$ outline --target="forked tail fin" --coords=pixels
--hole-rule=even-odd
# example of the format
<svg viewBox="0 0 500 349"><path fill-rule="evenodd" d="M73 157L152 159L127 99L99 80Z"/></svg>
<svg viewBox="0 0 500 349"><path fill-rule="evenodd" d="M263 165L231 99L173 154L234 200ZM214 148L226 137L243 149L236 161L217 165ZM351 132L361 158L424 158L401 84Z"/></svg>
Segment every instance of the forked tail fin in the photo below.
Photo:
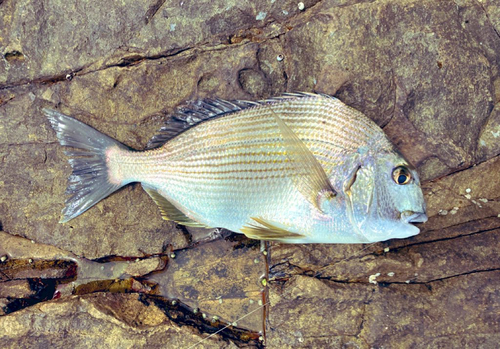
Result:
<svg viewBox="0 0 500 349"><path fill-rule="evenodd" d="M60 223L66 222L79 215L127 183L110 179L107 162L107 150L114 148L129 150L129 148L108 136L77 120L54 110L42 109L56 133L61 146L75 148L70 150L65 150L65 154L69 157L69 162L72 168L72 173L69 178L66 193L72 195L67 200Z"/></svg>

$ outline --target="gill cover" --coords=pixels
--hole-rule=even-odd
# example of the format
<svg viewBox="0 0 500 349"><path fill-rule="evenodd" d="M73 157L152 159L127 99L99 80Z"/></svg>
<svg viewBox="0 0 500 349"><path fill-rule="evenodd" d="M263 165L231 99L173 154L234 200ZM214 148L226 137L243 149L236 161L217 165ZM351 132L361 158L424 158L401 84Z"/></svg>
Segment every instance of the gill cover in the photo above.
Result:
<svg viewBox="0 0 500 349"><path fill-rule="evenodd" d="M353 170L344 183L343 188L346 200L346 210L349 221L350 221L355 233L359 236L361 242L362 240L370 241L365 237L364 230L371 216L371 209L375 193L374 192L374 175L373 166L369 164L364 166L359 165Z"/></svg>
<svg viewBox="0 0 500 349"><path fill-rule="evenodd" d="M356 169L352 177L346 180L344 191L346 195L346 212L355 232L366 242L381 241L393 238L404 238L418 234L420 230L402 218L402 212L410 209L414 211L414 202L419 201L417 197L413 198L414 193L421 193L421 189L410 186L393 184L392 173L387 175L387 171L392 172L392 167L384 161L367 161Z"/></svg>

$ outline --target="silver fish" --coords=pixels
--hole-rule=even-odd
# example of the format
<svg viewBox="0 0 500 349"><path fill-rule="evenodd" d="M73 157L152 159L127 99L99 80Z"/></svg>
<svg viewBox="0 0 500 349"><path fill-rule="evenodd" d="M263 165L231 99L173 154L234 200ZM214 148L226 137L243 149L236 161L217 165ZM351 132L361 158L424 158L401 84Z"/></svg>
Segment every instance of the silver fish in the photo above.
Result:
<svg viewBox="0 0 500 349"><path fill-rule="evenodd" d="M365 243L412 236L420 232L412 223L427 221L425 204L417 172L396 150L379 127L360 112L329 96L305 93L296 93L257 102L211 99L198 101L180 109L150 142L148 151L136 151L76 120L53 110L44 110L62 145L76 149L66 151L73 170L66 193L73 195L67 200L61 222L66 222L82 213L121 187L132 182L139 182L159 207L163 218L189 226L218 227L241 233L251 238L296 243Z"/></svg>

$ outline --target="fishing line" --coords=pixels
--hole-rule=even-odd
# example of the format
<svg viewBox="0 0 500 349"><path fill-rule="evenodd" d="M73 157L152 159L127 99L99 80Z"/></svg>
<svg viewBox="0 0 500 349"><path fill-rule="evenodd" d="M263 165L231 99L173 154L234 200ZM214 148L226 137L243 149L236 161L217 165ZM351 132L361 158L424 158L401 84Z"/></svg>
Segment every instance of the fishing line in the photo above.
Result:
<svg viewBox="0 0 500 349"><path fill-rule="evenodd" d="M226 329L232 326L232 324L231 323L202 339L196 343L186 349L191 349L198 345L202 343L206 340L212 337ZM369 244L360 250L359 250L353 254L343 259L336 263L340 263L345 261L353 257L366 250L373 245L377 243L378 242L374 242ZM240 321L248 316L261 309L262 309L269 304L269 301L262 305L246 314L235 321L236 323ZM319 271L314 275L315 278L318 274L319 276Z"/></svg>
<svg viewBox="0 0 500 349"><path fill-rule="evenodd" d="M206 337L200 340L200 341L189 347L186 349L191 349L200 344L211 337L232 326L232 324L229 324L224 327ZM266 302L266 303L259 307L253 310L241 317L235 321L236 323L240 321L253 313L263 308L269 304L269 302Z"/></svg>

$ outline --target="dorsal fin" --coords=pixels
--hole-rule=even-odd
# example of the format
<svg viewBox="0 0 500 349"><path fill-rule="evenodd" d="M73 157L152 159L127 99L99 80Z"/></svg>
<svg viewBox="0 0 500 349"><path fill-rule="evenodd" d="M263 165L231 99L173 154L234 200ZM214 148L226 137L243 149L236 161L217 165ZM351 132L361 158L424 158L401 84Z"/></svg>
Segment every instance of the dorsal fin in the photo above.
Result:
<svg viewBox="0 0 500 349"><path fill-rule="evenodd" d="M204 225L195 221L188 217L178 209L154 188L144 184L142 184L143 189L148 193L153 200L158 206L160 210L163 219L167 220L171 220L183 225L187 226L196 227L200 227L209 228Z"/></svg>
<svg viewBox="0 0 500 349"><path fill-rule="evenodd" d="M179 134L196 125L204 121L255 106L260 104L256 102L235 100L237 101L228 101L220 99L204 99L192 102L177 108L174 114L166 121L166 125L161 128L158 134L153 137L148 143L146 149L156 148L162 145Z"/></svg>
<svg viewBox="0 0 500 349"><path fill-rule="evenodd" d="M231 101L220 99L204 99L191 102L177 108L173 115L167 120L165 126L161 127L158 134L153 137L147 144L146 149L151 149L159 147L171 139L190 128L210 119L217 118L235 112L260 105L276 103L286 100L301 98L315 98L320 97L335 98L330 96L311 93L285 93L282 96L254 102L254 101L237 100Z"/></svg>

